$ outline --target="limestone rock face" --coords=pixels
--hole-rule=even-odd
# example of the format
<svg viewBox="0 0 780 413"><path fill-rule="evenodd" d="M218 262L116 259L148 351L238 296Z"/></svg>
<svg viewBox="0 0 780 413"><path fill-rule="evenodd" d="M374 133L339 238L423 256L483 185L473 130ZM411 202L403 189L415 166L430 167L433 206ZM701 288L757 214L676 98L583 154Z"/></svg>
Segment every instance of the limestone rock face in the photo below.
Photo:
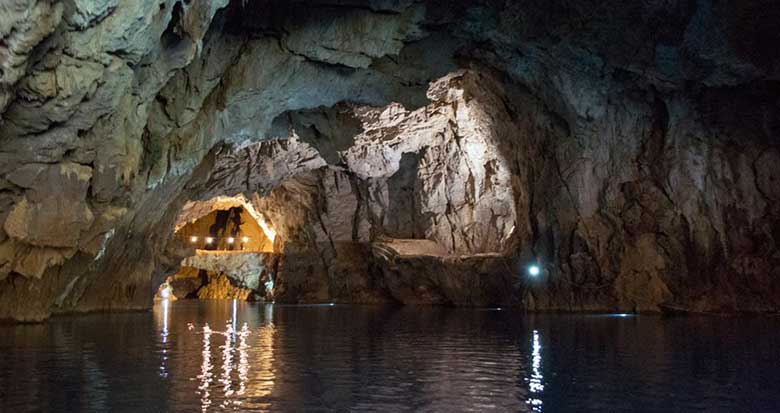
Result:
<svg viewBox="0 0 780 413"><path fill-rule="evenodd" d="M199 289L197 293L198 298L203 300L214 299L234 299L246 301L254 298L254 294L252 290L235 286L230 277L222 273L210 273L208 282Z"/></svg>
<svg viewBox="0 0 780 413"><path fill-rule="evenodd" d="M458 72L438 80L431 85L428 95L434 103L411 112L396 103L380 108L354 106L353 110L361 133L352 137L354 143L335 154L341 160L327 169L321 157L318 163L298 162L297 175L281 184L265 198L258 196L254 207L265 212L281 237L292 241L302 237L311 212L318 214L322 225L312 227L308 235L318 241L367 241L379 234L393 237L433 239L452 253L501 252L509 243L517 226L517 201L515 191L528 179L515 169L510 145L500 141L497 134L509 126L510 118L502 103L503 96L491 79L472 72ZM221 180L222 175L213 175L208 187L245 191L240 187ZM279 142L271 152L289 148L297 153L313 151L312 147L293 138L291 142L301 147L296 149ZM260 195L270 192L266 188L253 185L260 177L248 181L251 189ZM272 175L265 172L263 182L280 182ZM332 125L332 133L341 133L339 125ZM328 143L313 141L314 148ZM256 172L264 169L249 166ZM519 224L527 228L527 220ZM295 211L296 203L303 208ZM256 146L270 146L269 142ZM274 205L284 206L278 211Z"/></svg>
<svg viewBox="0 0 780 413"><path fill-rule="evenodd" d="M37 246L66 247L77 248L82 232L90 228L94 220L94 215L85 202L87 189L92 175L92 168L71 163L65 163L52 166L37 164L27 164L7 175L7 179L12 183L24 189L24 194L6 218L3 228L10 237L16 240Z"/></svg>
<svg viewBox="0 0 780 413"><path fill-rule="evenodd" d="M157 287L192 251L171 236L183 216L219 196L241 196L278 234L273 244L284 273L275 286L286 301L435 302L465 305L515 304L532 310L603 311L779 311L780 302L780 188L777 164L780 159L780 62L777 6L764 0L679 2L595 0L509 2L390 0L245 1L241 0L8 0L0 8L0 319L39 320L61 312L147 308ZM532 261L542 265L542 275L528 280L524 270ZM413 258L402 245L438 252ZM372 254L391 238L394 254Z"/></svg>
<svg viewBox="0 0 780 413"><path fill-rule="evenodd" d="M464 256L451 256L436 250L435 246L427 245L425 240L403 241L386 239L373 245L373 253L387 288L394 299L405 304L432 304L467 306L509 306L518 304L518 299L514 295L519 283L515 272L511 270L510 260L499 254L480 254Z"/></svg>
<svg viewBox="0 0 780 413"><path fill-rule="evenodd" d="M397 55L406 41L417 40L422 34L419 25L424 17L424 8L420 6L404 8L399 14L382 15L369 11L358 9L346 12L333 10L323 13L312 13L301 19L297 18L287 22L291 32L282 38L283 45L293 52L311 59L331 64L340 64L354 68L366 68L371 64L373 59L388 55Z"/></svg>
<svg viewBox="0 0 780 413"><path fill-rule="evenodd" d="M235 279L227 274L219 272L213 272L191 267L184 266L177 273L167 278L166 283L170 290L168 299L200 299L204 300L223 299L233 299L245 301L255 300L262 296L256 291L237 284Z"/></svg>
<svg viewBox="0 0 780 413"><path fill-rule="evenodd" d="M11 0L0 5L0 37L3 41L3 46L0 50L0 113L4 112L13 96L12 87L25 75L30 51L48 35L52 32L61 21L63 10L63 4L46 1L28 0Z"/></svg>
<svg viewBox="0 0 780 413"><path fill-rule="evenodd" d="M207 251L199 250L197 255L183 259L181 266L189 267L216 273L224 273L237 287L264 292L265 288L260 281L268 278L268 273L274 270L268 266L269 261L273 260L272 254L223 251Z"/></svg>

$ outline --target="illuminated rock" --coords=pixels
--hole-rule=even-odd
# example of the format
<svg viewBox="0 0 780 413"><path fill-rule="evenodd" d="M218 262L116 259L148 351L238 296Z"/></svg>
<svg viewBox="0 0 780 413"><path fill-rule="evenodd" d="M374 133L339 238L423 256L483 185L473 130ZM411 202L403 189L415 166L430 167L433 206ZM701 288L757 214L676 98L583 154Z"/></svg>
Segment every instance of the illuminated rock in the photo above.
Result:
<svg viewBox="0 0 780 413"><path fill-rule="evenodd" d="M223 196L242 196L275 232L274 245L300 260L283 262L287 274L274 287L291 301L324 300L379 302L389 297L389 280L413 289L416 279L436 297L467 305L492 301L494 293L461 300L477 280L464 278L469 268L492 268L490 253L507 258L519 278L530 259L540 259L545 268L533 284L515 280L509 287L516 304L532 310L773 311L780 309L780 195L778 191L778 36L775 13L760 2L587 2L552 2L282 1L11 0L0 7L0 318L41 320L53 313L148 308L154 289L194 251L172 236L183 207ZM429 240L458 261L432 257L406 260L407 273L390 274L367 251L383 238ZM453 284L411 272L452 273Z"/></svg>

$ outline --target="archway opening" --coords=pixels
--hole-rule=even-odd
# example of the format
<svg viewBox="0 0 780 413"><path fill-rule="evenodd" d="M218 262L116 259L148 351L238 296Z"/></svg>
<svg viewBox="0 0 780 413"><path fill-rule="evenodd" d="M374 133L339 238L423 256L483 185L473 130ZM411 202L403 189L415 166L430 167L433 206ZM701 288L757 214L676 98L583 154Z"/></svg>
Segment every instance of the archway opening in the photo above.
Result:
<svg viewBox="0 0 780 413"><path fill-rule="evenodd" d="M274 253L275 232L262 214L258 212L248 200L241 195L233 197L220 196L204 201L191 201L186 204L179 215L174 229L173 242L187 247L189 253L176 272L167 276L156 292L155 297L159 299L235 299L251 301L272 300L276 255Z"/></svg>
<svg viewBox="0 0 780 413"><path fill-rule="evenodd" d="M513 144L505 139L514 124L494 78L477 71L459 71L432 82L428 94L431 104L411 111L399 103L378 107L342 102L332 106L286 112L275 119L273 137L255 142L218 146L204 176L198 180L176 223L174 241L195 251L181 262L182 268L168 284L187 281L185 297L262 299L293 303L377 303L391 302L457 305L509 304L518 274L506 253L529 237L528 223L520 219L529 205L522 189L528 180L521 167L526 160L514 156ZM210 292L208 285L221 285L219 294ZM223 274L219 278L207 272L216 270ZM227 285L243 287L238 294ZM243 274L251 267L255 274Z"/></svg>

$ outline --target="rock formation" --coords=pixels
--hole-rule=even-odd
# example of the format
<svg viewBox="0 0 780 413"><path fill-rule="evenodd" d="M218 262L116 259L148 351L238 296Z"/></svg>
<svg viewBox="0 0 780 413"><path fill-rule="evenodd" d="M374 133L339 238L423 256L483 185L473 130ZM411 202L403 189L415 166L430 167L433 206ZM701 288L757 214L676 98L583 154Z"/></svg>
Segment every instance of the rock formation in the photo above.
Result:
<svg viewBox="0 0 780 413"><path fill-rule="evenodd" d="M281 257L273 296L284 301L394 302L463 305L515 305L534 310L599 311L780 311L780 98L780 12L770 1L573 1L275 0L11 0L0 5L0 319L42 320L54 313L148 308L158 286L195 252L173 236L174 230L219 202L217 197L241 197L274 233L273 248ZM525 269L531 263L541 264L540 277L528 278Z"/></svg>

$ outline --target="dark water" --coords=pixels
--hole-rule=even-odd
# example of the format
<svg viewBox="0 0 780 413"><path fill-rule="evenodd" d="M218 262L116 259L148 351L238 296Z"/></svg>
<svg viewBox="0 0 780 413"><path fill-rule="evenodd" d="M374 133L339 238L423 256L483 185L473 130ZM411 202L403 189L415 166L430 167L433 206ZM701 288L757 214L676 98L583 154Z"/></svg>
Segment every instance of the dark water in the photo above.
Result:
<svg viewBox="0 0 780 413"><path fill-rule="evenodd" d="M780 411L780 318L686 318L541 315L527 316L513 312L416 307L396 308L341 306L276 306L227 301L205 302L181 301L156 306L153 313L101 314L56 318L44 325L0 326L0 411L195 411L200 410L275 411L546 411Z"/></svg>

